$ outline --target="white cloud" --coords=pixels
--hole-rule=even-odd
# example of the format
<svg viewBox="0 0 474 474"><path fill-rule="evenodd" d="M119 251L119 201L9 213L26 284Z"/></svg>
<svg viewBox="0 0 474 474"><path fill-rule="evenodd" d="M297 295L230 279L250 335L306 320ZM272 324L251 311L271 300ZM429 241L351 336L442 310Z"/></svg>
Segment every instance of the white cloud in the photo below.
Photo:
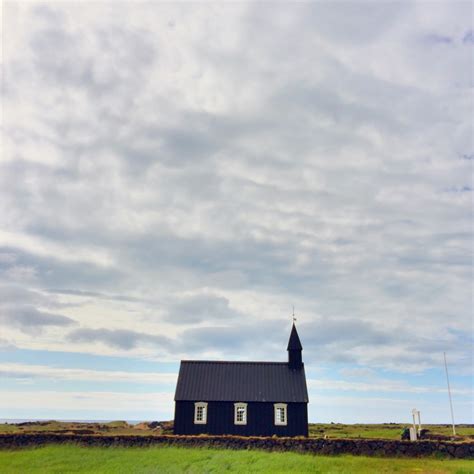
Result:
<svg viewBox="0 0 474 474"><path fill-rule="evenodd" d="M155 373L137 372L94 370L71 368L63 368L40 365L31 365L15 363L0 363L0 375L4 377L19 379L41 378L57 380L100 382L125 382L136 383L176 385L177 374L173 373Z"/></svg>
<svg viewBox="0 0 474 474"><path fill-rule="evenodd" d="M439 367L441 353L449 347L455 371L470 367L468 333L471 327L472 159L472 133L470 69L473 51L461 40L470 28L469 6L420 3L372 7L333 3L265 6L260 4L122 4L119 10L111 4L13 4L5 6L5 155L0 163L0 279L16 279L28 289L61 289L62 313L80 324L73 343L70 328L52 327L33 337L4 323L4 334L22 348L65 350L122 355L127 334L136 343L126 345L128 354L165 360L204 355L273 358L284 357L285 330L268 332L268 325L288 321L294 303L310 362L343 360L405 373ZM218 343L245 327L247 343L256 348L252 357L243 345ZM142 347L143 335L170 337L175 345ZM356 329L355 338L347 337L344 324Z"/></svg>
<svg viewBox="0 0 474 474"><path fill-rule="evenodd" d="M308 387L316 392L327 390L336 391L372 392L410 393L418 394L421 393L447 393L447 389L442 387L422 386L414 386L402 381L395 381L387 379L376 378L367 382L359 382L353 381L328 379L308 380ZM466 389L453 389L452 392L459 395L472 395L472 390Z"/></svg>
<svg viewBox="0 0 474 474"><path fill-rule="evenodd" d="M420 410L423 424L446 424L449 419L449 402L441 403L437 400L431 401L422 396L417 398L391 397L386 398L370 396L357 397L351 396L318 395L311 397L309 408L309 419L315 422L362 423L382 423L393 422L411 424L411 411L415 406ZM457 401L456 406L458 410L462 409L464 418L469 424L472 416L472 400L462 401Z"/></svg>
<svg viewBox="0 0 474 474"><path fill-rule="evenodd" d="M33 413L43 410L84 411L82 412L101 411L105 419L112 414L144 412L153 413L160 413L169 412L173 402L173 394L164 392L146 393L100 392L69 392L47 391L36 391L34 398L29 391L3 391L0 395L0 402L5 409L7 413L14 413L20 410L28 410Z"/></svg>

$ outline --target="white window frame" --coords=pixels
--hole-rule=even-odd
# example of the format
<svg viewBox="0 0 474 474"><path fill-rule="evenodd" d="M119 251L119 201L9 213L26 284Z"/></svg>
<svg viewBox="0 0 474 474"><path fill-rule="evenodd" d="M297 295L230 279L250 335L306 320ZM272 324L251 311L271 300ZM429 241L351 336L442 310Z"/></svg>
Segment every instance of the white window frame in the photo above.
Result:
<svg viewBox="0 0 474 474"><path fill-rule="evenodd" d="M195 402L194 413L194 424L207 424L207 409L208 403L206 402ZM202 407L202 419L198 419L198 409Z"/></svg>
<svg viewBox="0 0 474 474"><path fill-rule="evenodd" d="M247 403L241 402L236 402L238 403L234 403L234 424L237 425L246 425L247 423ZM238 420L238 410L243 408L244 409L243 416L243 420Z"/></svg>
<svg viewBox="0 0 474 474"><path fill-rule="evenodd" d="M288 415L287 404L283 403L277 403L275 404L274 405L274 424L277 426L287 426L288 419ZM282 410L283 408L284 417L284 421L281 421L279 414L279 411Z"/></svg>

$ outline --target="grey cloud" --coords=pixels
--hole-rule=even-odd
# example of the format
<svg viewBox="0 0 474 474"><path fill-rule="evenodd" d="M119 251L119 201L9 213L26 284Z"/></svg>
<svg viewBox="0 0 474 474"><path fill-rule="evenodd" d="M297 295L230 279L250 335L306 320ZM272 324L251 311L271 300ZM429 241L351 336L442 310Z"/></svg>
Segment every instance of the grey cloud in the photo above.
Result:
<svg viewBox="0 0 474 474"><path fill-rule="evenodd" d="M66 82L73 82L77 84L81 84L89 74L87 70L90 66L83 62L83 58L78 53L78 37L70 34L59 28L40 31L35 33L31 40L31 47L35 54L36 58L36 67L41 73L43 77L59 79Z"/></svg>
<svg viewBox="0 0 474 474"><path fill-rule="evenodd" d="M45 296L40 293L36 291L29 290L21 286L8 284L0 284L0 304L14 303L23 304L33 304L38 305L45 304L48 300Z"/></svg>
<svg viewBox="0 0 474 474"><path fill-rule="evenodd" d="M406 335L397 331L394 335L393 331L383 331L377 328L374 324L354 318L342 318L340 319L324 319L316 320L311 323L306 323L301 325L301 329L310 345L318 348L331 345L348 347L371 346L384 345L395 340L400 340Z"/></svg>
<svg viewBox="0 0 474 474"><path fill-rule="evenodd" d="M0 377L4 378L8 378L20 380L26 380L33 379L35 374L23 373L20 371L11 370L9 369L5 370L1 368L0 369Z"/></svg>
<svg viewBox="0 0 474 474"><path fill-rule="evenodd" d="M233 325L219 326L215 325L188 329L183 331L178 338L179 345L195 358L210 357L206 354L222 354L222 357L235 358L242 360L285 360L287 356L286 350L290 327L283 321L279 319L257 320L245 320Z"/></svg>
<svg viewBox="0 0 474 474"><path fill-rule="evenodd" d="M174 299L168 305L168 309L167 320L176 324L193 324L202 322L217 321L226 322L240 318L244 318L244 315L232 309L229 304L229 300L223 297L206 294L189 296Z"/></svg>
<svg viewBox="0 0 474 474"><path fill-rule="evenodd" d="M353 368L346 368L342 369L339 371L342 376L347 377L361 379L365 379L374 377L377 373L372 369L365 367L355 367Z"/></svg>
<svg viewBox="0 0 474 474"><path fill-rule="evenodd" d="M181 239L163 235L152 239L144 238L137 241L130 241L128 247L123 256L133 262L145 271L151 265L156 268L180 268L184 271L191 268L197 279L201 284L218 280L218 275L227 271L238 272L248 284L254 287L278 287L283 291L294 290L301 281L309 283L318 277L314 275L298 275L291 269L291 252L281 252L281 248L275 244L269 243L262 243L249 238L244 238L234 242L225 241L217 242L203 238L189 239ZM325 262L320 262L320 272L326 267ZM290 250L293 245L287 245ZM220 284L226 284L223 279ZM272 271L267 271L270 266Z"/></svg>
<svg viewBox="0 0 474 474"><path fill-rule="evenodd" d="M51 5L47 5L43 4L44 5L37 5L33 7L32 14L34 17L45 25L58 24L65 22L64 14L58 9L52 8Z"/></svg>
<svg viewBox="0 0 474 474"><path fill-rule="evenodd" d="M123 301L134 302L140 302L144 299L125 295L107 294L99 292L70 289L45 289L46 292L56 294L76 296L96 298L100 299L109 300Z"/></svg>
<svg viewBox="0 0 474 474"><path fill-rule="evenodd" d="M474 43L474 30L470 30L466 32L463 38L463 43Z"/></svg>
<svg viewBox="0 0 474 474"><path fill-rule="evenodd" d="M401 327L393 328L377 328L375 324L355 319L318 319L310 323L297 324L304 350L304 358L309 366L316 366L320 364L335 363L353 364L362 362L363 350L391 350L403 347L407 354L413 354L412 362L416 359L417 363L424 367L434 363L435 359L432 354L434 340L426 338L418 338ZM196 358L202 357L206 354L220 353L225 357L236 357L240 359L260 359L283 360L287 357L286 346L289 335L289 326L287 322L278 319L260 320L254 321L247 319L234 325L210 326L201 327L184 330L177 339L177 347ZM409 365L410 356L406 355L405 364ZM372 361L376 367L379 361ZM389 359L384 359L384 363L389 363Z"/></svg>
<svg viewBox="0 0 474 474"><path fill-rule="evenodd" d="M19 285L7 284L2 284L2 280L0 277L0 322L5 328L12 327L17 328L27 334L37 334L47 327L65 327L77 324L74 320L64 315L49 311L51 309L56 310L70 305L63 304L39 291L31 290Z"/></svg>
<svg viewBox="0 0 474 474"><path fill-rule="evenodd" d="M169 116L164 124L157 120L151 121L144 117L139 122L128 122L121 125L124 131L122 139L114 137L114 150L123 160L123 164L130 173L142 173L157 163L181 172L178 178L197 178L201 180L200 194L205 193L210 184L215 184L215 179L219 180L216 170L220 156L240 151L239 139L271 131L275 125L275 119L263 116L218 114L206 111L177 108L166 98L161 98L157 106L169 112ZM110 127L106 134L114 135L116 126L107 116Z"/></svg>
<svg viewBox="0 0 474 474"><path fill-rule="evenodd" d="M4 266L15 263L17 259L17 257L15 253L11 252L0 252L0 265Z"/></svg>
<svg viewBox="0 0 474 474"><path fill-rule="evenodd" d="M173 340L166 336L150 334L131 330L82 328L74 330L68 333L67 340L73 343L87 343L100 342L110 347L122 350L131 350L138 347L147 346L154 348L161 356L172 356L176 357L180 354L186 354L191 357L198 358L210 353L236 356L244 360L246 356L264 358L267 351L273 351L276 356L284 359L286 355L286 346L288 335L286 329L281 325L281 321L243 321L238 324L238 329L233 326L206 326L182 330Z"/></svg>
<svg viewBox="0 0 474 474"><path fill-rule="evenodd" d="M122 156L127 167L136 171L144 171L152 165L159 163L174 168L191 166L195 167L209 161L221 145L214 131L202 127L202 122L197 129L195 122L189 121L188 126L183 130L178 127L165 129L158 126L148 130L133 127L130 131L136 139L132 141L127 137L125 141L114 146L117 153ZM130 161L129 157L134 157Z"/></svg>
<svg viewBox="0 0 474 474"><path fill-rule="evenodd" d="M16 348L16 347L13 343L6 339L2 338L0 338L0 351L8 351L15 350Z"/></svg>
<svg viewBox="0 0 474 474"><path fill-rule="evenodd" d="M426 36L426 40L429 42L434 43L447 44L451 44L455 41L452 37L440 34L434 33L431 34Z"/></svg>
<svg viewBox="0 0 474 474"><path fill-rule="evenodd" d="M124 277L123 272L118 268L102 267L89 262L71 262L48 256L43 256L27 250L20 249L16 249L17 260L14 265L22 265L35 268L39 277L37 285L41 285L41 288L32 289L15 287L9 291L17 292L22 291L22 295L29 294L28 301L34 297L36 302L40 300L47 305L59 305L55 298L41 296L41 291L46 291L42 288L57 288L63 285L67 281L69 287L73 287L80 288L84 291L94 291L99 287L110 294L119 286ZM57 232L52 235L46 232L49 238L59 241L66 237L67 232L61 234ZM0 283L5 281L0 277ZM12 288L11 284L5 286ZM11 250L9 247L4 250Z"/></svg>
<svg viewBox="0 0 474 474"><path fill-rule="evenodd" d="M339 91L329 89L326 84L304 84L288 83L285 87L275 93L273 101L278 108L283 108L291 113L301 116L311 117L313 121L319 119L326 123L328 120L333 124L344 129L351 127L360 127L364 125L369 125L390 131L402 131L407 128L400 117L392 116L369 101L363 103L359 101L355 102L351 99L347 98ZM321 127L320 132L325 134L325 143L333 136L343 138L337 131L327 130L327 127ZM384 93L390 93L390 87L384 87L379 82L378 86ZM367 145L361 137L358 142L362 145ZM313 130L317 129L313 124Z"/></svg>
<svg viewBox="0 0 474 474"><path fill-rule="evenodd" d="M35 67L41 79L49 81L53 84L68 85L74 86L96 95L117 93L124 86L130 87L138 85L139 81L143 79L140 73L154 62L155 51L145 32L138 33L132 30L128 31L122 28L114 28L96 31L87 37L79 32L71 32L66 30L63 23L59 23L36 31L32 34L30 45L34 58ZM97 49L93 55L87 43L92 40L96 43Z"/></svg>
<svg viewBox="0 0 474 474"><path fill-rule="evenodd" d="M2 278L0 278L0 305L18 306L25 305L39 308L56 309L66 308L75 305L70 303L64 303L60 301L54 296L46 293L39 289L27 288L24 283L4 283ZM10 277L11 273L7 270L4 274L5 276Z"/></svg>
<svg viewBox="0 0 474 474"><path fill-rule="evenodd" d="M68 317L58 314L46 312L39 310L32 306L20 304L16 305L8 305L2 304L0 307L0 322L7 326L19 328L22 331L29 334L35 334L42 330L44 327L53 326L69 326L76 323L74 320Z"/></svg>
<svg viewBox="0 0 474 474"><path fill-rule="evenodd" d="M365 363L369 360L372 367L389 367L396 370L405 367L411 371L422 372L425 368L439 365L441 353L448 350L456 359L459 366L466 365L463 361L464 353L463 346L467 347L470 343L465 341L463 335L447 334L442 337L436 336L429 337L421 332L416 334L400 324L393 327L372 323L358 319L335 318L331 319L324 318L315 320L310 323L299 324L299 329L307 359L311 364L328 363L342 363L356 364ZM369 376L371 370L367 367L359 369L345 369L340 372L346 375L364 373ZM364 356L364 351L369 351L378 354L373 358ZM393 351L397 353L395 361L392 355Z"/></svg>
<svg viewBox="0 0 474 474"><path fill-rule="evenodd" d="M141 345L150 345L155 346L166 353L172 346L172 341L167 337L158 335L154 335L128 330L92 329L82 328L72 331L67 335L67 339L72 342L83 342L87 343L96 342L100 342L114 348L124 350L130 350Z"/></svg>
<svg viewBox="0 0 474 474"><path fill-rule="evenodd" d="M360 47L375 42L386 34L397 21L401 21L411 8L408 3L394 2L386 2L377 5L372 2L362 1L355 3L354 2L322 2L292 5L292 15L288 13L287 5L281 4L274 7L270 13L265 5L254 5L249 11L247 21L251 26L251 31L255 36L257 27L264 30L258 37L265 35L269 31L273 32L272 41L274 36L286 36L288 42L297 42L306 37L318 36L330 41L347 45L355 45ZM286 13L289 18L286 23L279 21L281 15ZM288 54L289 45L283 51ZM262 29L262 23L266 24L266 28ZM305 46L300 44L300 48Z"/></svg>

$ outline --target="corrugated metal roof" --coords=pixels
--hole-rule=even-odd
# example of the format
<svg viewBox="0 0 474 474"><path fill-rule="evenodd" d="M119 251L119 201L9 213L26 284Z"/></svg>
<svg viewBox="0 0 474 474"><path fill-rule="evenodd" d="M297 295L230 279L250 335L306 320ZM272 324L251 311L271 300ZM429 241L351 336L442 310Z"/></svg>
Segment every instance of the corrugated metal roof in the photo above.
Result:
<svg viewBox="0 0 474 474"><path fill-rule="evenodd" d="M291 370L285 362L235 362L213 361L181 361L179 374L175 396L175 401L206 401L281 402L308 402L308 397L304 367L299 370Z"/></svg>

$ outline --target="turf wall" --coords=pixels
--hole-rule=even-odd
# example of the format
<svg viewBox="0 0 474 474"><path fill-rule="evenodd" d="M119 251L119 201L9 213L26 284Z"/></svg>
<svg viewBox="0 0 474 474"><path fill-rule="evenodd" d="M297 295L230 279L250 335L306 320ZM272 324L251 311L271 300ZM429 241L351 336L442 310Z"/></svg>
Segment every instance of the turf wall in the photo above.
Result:
<svg viewBox="0 0 474 474"><path fill-rule="evenodd" d="M11 449L61 443L75 443L85 446L108 447L116 446L129 447L145 447L167 445L193 447L211 447L231 449L260 449L272 451L289 451L328 455L347 454L373 456L402 457L415 457L432 456L465 459L470 458L474 459L474 442L431 441L425 440L415 442L392 440L368 439L343 439L255 437L219 436L179 436L175 435L141 436L112 436L36 433L38 434L0 434L0 449Z"/></svg>

